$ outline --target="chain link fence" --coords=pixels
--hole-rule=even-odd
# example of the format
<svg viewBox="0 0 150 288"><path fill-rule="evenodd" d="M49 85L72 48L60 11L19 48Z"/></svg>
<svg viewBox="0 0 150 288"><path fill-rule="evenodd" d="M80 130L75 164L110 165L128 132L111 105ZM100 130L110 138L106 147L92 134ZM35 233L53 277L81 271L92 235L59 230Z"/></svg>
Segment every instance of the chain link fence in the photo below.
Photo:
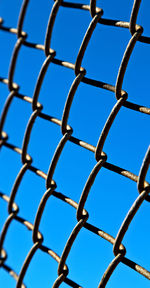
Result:
<svg viewBox="0 0 150 288"><path fill-rule="evenodd" d="M5 26L5 19L0 18L0 29L2 33L15 34L17 38L12 54L9 66L8 78L2 77L0 79L1 84L7 85L9 93L2 110L0 124L0 132L1 138L0 142L1 152L5 148L21 155L21 166L9 195L0 192L1 201L6 203L8 211L8 215L3 224L0 239L0 267L9 273L16 281L16 287L26 287L24 278L28 271L29 265L39 249L42 253L46 253L58 263L58 276L53 284L53 288L59 287L63 282L69 287L83 287L82 283L77 284L75 279L71 279L69 275L69 266L67 266L67 261L74 243L81 230L85 229L111 243L113 248L113 253L114 257L108 266L99 282L98 288L105 287L111 276L114 271L120 263L129 267L138 273L150 280L150 272L139 264L126 257L126 248L122 243L130 224L144 200L150 202L150 188L149 184L146 180L147 173L150 162L150 149L148 148L139 173L140 174L136 175L127 170L108 162L108 156L103 150L104 145L112 126L120 111L123 107L138 112L138 117L141 117L141 112L150 116L150 108L128 101L128 91L122 90L126 69L137 42L142 42L144 46L150 44L150 38L143 35L143 27L137 24L138 13L140 13L140 0L134 0L129 22L106 19L103 16L104 12L102 8L97 7L96 0L91 0L89 4L83 4L58 0L54 1L50 14L45 33L45 40L44 45L32 42L28 40L28 34L23 30L25 18L28 13L28 8L29 0L23 0L19 14L17 28ZM98 173L102 173L101 168L104 168L122 176L122 182L125 177L137 183L137 195L136 199L127 213L125 218L116 236L115 237L95 226L90 223L89 213L85 208L87 199ZM85 53L96 26L105 27L111 26L115 29L124 28L130 30L130 39L125 49L123 57L118 70L117 80L115 86L98 80L92 79L87 77L87 71L82 65ZM115 104L110 113L101 132L96 147L74 136L73 128L69 124L69 118L71 111L72 104L78 88L83 83L93 88L93 93L95 87L113 92L116 98ZM57 180L54 181L53 176L60 157L64 150L67 142L71 142L76 148L78 146L94 153L96 162L85 184L78 203L61 192L57 192ZM57 57L57 51L51 49L51 41L57 17L60 7L63 9L70 9L70 14L74 11L80 10L83 13L90 13L91 20L88 26L77 55L75 63L68 62ZM40 231L40 225L47 202L52 196L75 208L77 223L72 230L60 257L59 255L49 247L44 245L44 235ZM58 119L42 112L43 106L38 100L46 74L51 63L64 69L67 68L74 71L74 78L65 101L61 119ZM34 166L34 160L28 152L28 148L32 134L33 128L39 118L58 126L60 126L62 135L49 164L48 172L46 173ZM23 47L30 49L39 51L45 55L45 58L38 75L33 95L27 95L20 92L19 84L14 82L14 77L20 53ZM28 219L24 219L19 209L19 205L15 201L19 188L28 170L29 171L44 179L46 187L46 192L43 191L43 195L37 208L34 223L30 223ZM33 244L30 250L26 256L18 274L14 270L14 268L9 266L9 252L7 255L7 245L5 248L5 240L12 223L17 221L32 232L32 238ZM16 144L9 141L9 131L4 129L4 125L10 110L13 102L16 98L28 103L32 109L24 134L22 147L17 147ZM2 40L1 45L5 42ZM42 138L42 130L40 136Z"/></svg>

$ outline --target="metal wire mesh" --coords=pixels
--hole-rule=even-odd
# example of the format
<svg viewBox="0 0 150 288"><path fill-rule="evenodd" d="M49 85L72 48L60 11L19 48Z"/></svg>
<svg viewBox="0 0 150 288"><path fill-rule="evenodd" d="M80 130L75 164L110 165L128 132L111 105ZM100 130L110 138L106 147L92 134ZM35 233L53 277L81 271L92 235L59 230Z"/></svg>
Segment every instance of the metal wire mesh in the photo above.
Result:
<svg viewBox="0 0 150 288"><path fill-rule="evenodd" d="M0 82L6 84L10 92L3 107L0 123L0 133L1 137L0 144L1 149L5 147L21 155L21 160L22 166L18 174L15 181L9 196L1 192L0 197L8 204L8 216L3 226L0 239L0 268L4 269L14 277L16 281L16 287L26 287L23 283L25 275L28 271L29 265L37 250L47 253L58 262L58 276L52 287L58 287L64 282L71 287L82 287L73 280L69 278L69 268L66 263L73 244L82 228L84 228L109 242L113 245L114 258L104 273L98 287L105 287L112 273L121 262L150 280L150 273L148 270L126 257L126 249L122 241L131 222L144 200L150 201L150 184L145 180L150 162L150 149L148 149L144 159L138 176L107 161L107 155L103 151L103 147L112 125L120 110L123 106L129 109L150 115L150 108L139 105L128 101L128 93L122 89L123 81L130 57L138 40L146 45L150 43L150 38L143 35L143 26L136 24L141 1L137 0L134 1L130 18L130 22L118 21L103 18L103 9L96 7L96 0L91 0L89 5L85 4L81 4L59 0L54 1L47 26L44 45L32 43L28 39L28 35L23 30L24 19L28 11L29 0L24 0L19 15L17 28L10 27L6 27L2 19L0 19L0 29L5 33L16 34L17 38L9 67L9 72L8 79L0 77ZM102 167L128 178L137 183L138 191L137 198L128 212L115 238L107 233L101 230L88 222L89 215L85 208L86 202L92 186L96 178ZM97 25L106 26L113 26L117 29L121 27L129 30L131 35L129 42L125 50L118 72L116 84L112 85L86 77L86 71L82 66L82 61L91 37ZM116 102L111 112L106 121L98 140L96 147L88 143L73 136L73 129L68 123L72 103L78 87L82 83L101 88L113 92L116 98ZM94 153L96 162L86 182L78 203L63 194L56 191L57 185L53 179L53 175L61 154L68 140L74 144L82 147ZM91 20L85 34L76 59L75 64L58 59L56 53L51 47L51 40L54 26L60 6L64 9L84 10L91 15ZM51 195L68 204L76 209L77 224L73 229L60 257L50 248L43 245L44 237L40 232L40 224L46 204ZM42 113L43 106L38 101L44 78L50 63L68 68L74 70L75 77L67 96L61 120L49 115ZM57 147L51 160L47 174L34 166L32 157L28 153L28 147L33 127L39 117L55 124L61 127L62 137ZM45 55L45 59L43 63L37 79L35 89L32 97L21 94L19 85L14 82L14 77L16 65L20 51L24 45L30 49L42 50ZM24 176L28 170L45 179L46 191L43 195L36 212L35 220L33 224L18 215L19 208L15 201L18 190ZM32 231L32 235L33 245L25 259L18 276L5 262L9 256L4 249L5 238L8 230L13 221L17 221ZM14 98L18 98L31 104L32 108L32 112L25 131L22 147L18 148L14 144L9 142L9 135L3 130L4 124L8 114Z"/></svg>

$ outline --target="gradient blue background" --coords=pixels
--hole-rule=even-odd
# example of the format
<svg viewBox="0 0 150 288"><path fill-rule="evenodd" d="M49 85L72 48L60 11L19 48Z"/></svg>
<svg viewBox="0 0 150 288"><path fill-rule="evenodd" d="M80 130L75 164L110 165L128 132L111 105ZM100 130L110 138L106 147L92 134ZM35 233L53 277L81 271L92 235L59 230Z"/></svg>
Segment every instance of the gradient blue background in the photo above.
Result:
<svg viewBox="0 0 150 288"><path fill-rule="evenodd" d="M115 237L122 222L127 212L138 195L137 184L115 173L102 168L95 181L85 206L90 216L88 222L96 226ZM108 162L117 165L138 175L144 157L149 143L149 116L123 107L116 118L105 143L104 150L108 156ZM98 24L93 34L85 54L82 65L87 71L87 77L115 85L117 74L124 51L131 36L128 29L111 27ZM69 123L73 128L73 135L95 146L105 122L112 108L116 102L115 95L111 92L81 83L76 93L69 117ZM66 261L69 268L69 278L86 288L97 287L100 280L106 268L113 258L112 245L101 238L91 233L83 228L79 234ZM79 147L68 141L59 160L54 176L57 186L57 190L78 202L83 188L90 173L96 162L93 153ZM53 32L51 46L56 52L56 58L75 63L80 45L91 19L90 13L86 11L71 9L60 7ZM52 196L47 203L40 226L40 230L44 237L44 244L60 255L73 228L77 223L75 209ZM129 101L149 107L149 85L150 45L138 42L133 52L124 78L123 89L127 91L129 96ZM43 104L43 113L56 117L61 119L65 101L71 84L75 77L74 71L50 63L39 97L39 102ZM137 214L124 238L123 243L126 247L127 252L126 256L141 265L150 270L149 222L150 210L149 203L145 201ZM33 165L47 173L50 162L56 147L61 137L60 127L42 119L37 118L32 131L28 152L33 158ZM44 52L22 46L18 59L15 74L14 81L19 84L21 93L32 97L38 74L45 57ZM27 170L19 189L15 201L20 207L19 215L33 223L36 211L42 196L45 191L45 185L44 180ZM13 221L7 234L4 246L8 254L7 264L18 273L27 254L32 245L32 234L22 225ZM43 44L48 19L53 4L53 0L30 0L23 28L28 34L28 41ZM47 255L38 250L31 263L25 277L24 282L27 286L32 288L51 287L57 276L57 262ZM28 120L32 112L30 104L15 98L10 108L4 130L8 133L10 142L21 148L24 133ZM0 153L0 190L9 196L17 174L22 166L20 155L4 147ZM149 281L121 263L113 274L107 286L108 288L149 287ZM129 21L133 1L106 0L108 1L97 1L97 5L103 9L105 18ZM16 35L6 33L0 30L0 77L8 78L8 69L12 53L16 40ZM22 1L0 0L0 16L5 20L4 25L10 27L17 27L17 19ZM148 0L142 0L137 22L144 27L144 35L150 36L149 14L150 4ZM15 287L16 283L4 270L0 268L0 287ZM1 229L7 216L7 203L0 199L0 227ZM8 87L0 82L0 106L1 112L8 94ZM60 287L64 288L69 287L64 282ZM146 180L150 180L149 174ZM83 3L89 4L87 0Z"/></svg>

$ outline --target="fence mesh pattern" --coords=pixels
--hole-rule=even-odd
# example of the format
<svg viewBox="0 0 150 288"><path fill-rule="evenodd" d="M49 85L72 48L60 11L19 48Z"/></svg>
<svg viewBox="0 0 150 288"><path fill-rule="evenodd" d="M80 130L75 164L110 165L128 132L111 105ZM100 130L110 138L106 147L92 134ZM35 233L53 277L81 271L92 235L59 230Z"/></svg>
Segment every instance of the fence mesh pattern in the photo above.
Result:
<svg viewBox="0 0 150 288"><path fill-rule="evenodd" d="M122 107L125 107L131 111L137 111L139 117L144 114L150 115L150 108L140 105L128 101L128 92L122 89L123 81L130 57L134 52L134 48L139 41L146 45L150 44L150 38L143 35L143 27L137 24L137 17L140 12L140 0L134 0L129 22L106 19L103 17L104 13L103 9L97 7L96 0L91 0L89 4L83 4L58 0L53 3L46 29L43 33L45 37L44 45L35 43L28 40L28 35L24 29L24 22L28 12L28 8L29 0L24 0L21 4L20 11L18 17L18 24L16 28L5 26L5 19L0 18L0 29L2 33L7 35L16 34L16 41L9 65L9 70L8 77L0 77L1 85L7 85L9 93L2 110L0 122L0 133L1 137L0 142L1 151L5 148L21 155L21 168L17 175L9 195L0 191L0 199L6 203L8 211L8 215L3 224L0 239L0 268L8 272L16 281L16 287L26 287L24 278L35 255L39 250L53 258L58 264L58 275L53 284L53 288L59 287L63 282L69 287L83 287L81 283L77 284L75 279L71 279L69 275L69 268L67 261L73 245L83 228L111 243L113 248L112 251L113 259L109 264L102 277L99 281L98 287L105 287L111 276L120 263L129 267L133 270L150 280L150 272L132 259L126 258L126 248L122 243L129 226L138 210L144 201L150 202L150 188L149 183L145 180L150 162L150 149L148 148L146 154L143 151L143 161L138 176L107 161L108 155L103 150L104 145L110 130ZM103 167L111 171L115 174L120 174L124 181L124 176L137 183L137 197L129 210L116 236L112 236L106 231L104 231L90 223L89 214L85 207L87 199L97 176L101 171ZM129 30L130 35L130 39L126 46L122 60L119 67L116 83L113 85L86 77L87 71L82 65L85 53L96 26L105 27L111 26L115 29L124 28ZM96 87L113 92L116 102L109 115L101 132L96 147L74 136L73 128L69 124L69 118L74 97L81 83L92 87L94 92L94 87ZM86 181L78 203L61 192L57 192L58 183L53 178L54 173L67 142L71 142L76 147L83 148L94 153L96 163ZM57 51L51 49L51 40L60 7L63 9L70 9L70 13L75 12L79 10L83 13L90 13L91 17L90 22L78 51L75 64L57 58ZM62 201L76 209L76 216L77 222L70 235L60 256L50 247L44 246L44 233L40 233L40 225L46 205L51 196L55 197L60 201ZM56 66L60 65L64 69L68 68L74 71L74 78L65 101L61 119L58 119L42 112L43 108L43 104L38 102L40 92L49 67L52 63ZM39 117L46 121L61 128L61 138L50 161L47 173L34 166L34 160L28 152L28 148L32 135L33 128ZM34 223L30 223L29 219L24 219L15 200L20 186L27 171L37 175L45 180L46 188L37 208ZM19 84L15 83L14 77L19 59L20 52L24 46L31 50L44 53L45 58L37 77L33 95L27 95L20 92ZM5 240L12 223L17 221L32 232L32 246L25 258L19 273L9 266L9 254L5 245ZM17 98L27 103L32 109L24 134L22 147L17 147L15 143L9 142L9 131L5 131L4 127L5 121L8 116L13 101Z"/></svg>

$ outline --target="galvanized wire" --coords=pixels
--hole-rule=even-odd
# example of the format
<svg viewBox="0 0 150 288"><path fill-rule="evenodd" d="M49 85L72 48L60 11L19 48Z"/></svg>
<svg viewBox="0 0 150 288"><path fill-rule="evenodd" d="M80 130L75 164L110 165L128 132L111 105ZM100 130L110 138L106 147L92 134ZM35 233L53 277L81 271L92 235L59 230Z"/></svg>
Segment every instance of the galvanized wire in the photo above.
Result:
<svg viewBox="0 0 150 288"><path fill-rule="evenodd" d="M136 22L140 7L140 0L134 0L130 20L130 22L108 19L103 18L103 9L96 6L96 0L90 0L90 4L88 5L58 0L54 1L47 26L44 45L29 42L27 33L23 31L24 21L25 17L28 12L28 8L29 0L24 0L22 4L18 18L18 23L17 28L7 27L0 18L0 28L2 32L16 34L17 38L10 63L8 79L0 77L0 81L8 86L10 93L7 98L2 113L0 123L0 148L4 146L21 155L21 160L22 166L18 174L11 191L10 196L0 193L0 198L7 202L8 208L8 216L4 223L0 238L0 267L9 273L16 281L16 287L26 287L23 283L25 275L34 255L39 249L54 258L58 263L58 276L53 285L53 288L59 287L63 281L71 287L82 287L74 281L68 278L69 273L69 269L66 263L69 254L73 244L77 236L83 227L93 233L111 243L113 247L114 258L104 273L102 278L99 283L99 288L105 287L111 275L120 262L126 265L150 280L150 272L146 269L133 261L125 257L126 253L126 249L122 243L124 237L131 222L144 200L150 201L150 186L146 179L147 172L150 164L150 146L148 149L143 162L138 176L107 161L107 155L103 151L103 147L112 125L120 110L123 107L150 115L150 108L127 101L128 97L128 93L122 89L125 72L137 41L140 41L146 44L150 44L150 37L143 36L143 27L135 23ZM137 183L137 198L128 212L115 238L107 233L92 225L88 222L89 214L84 208L92 186L98 173L102 173L100 169L103 167L128 178ZM88 78L86 76L86 70L81 66L83 58L93 32L97 25L106 25L130 29L131 37L125 50L118 72L117 80L115 85ZM78 87L82 82L86 84L105 89L114 93L116 98L116 102L107 119L98 141L96 147L73 136L73 128L68 124L68 120L73 100L76 94ZM64 194L56 192L57 184L53 179L53 174L65 145L69 141L93 152L95 155L96 162L86 182L78 203ZM56 52L51 47L51 40L55 23L60 6L64 9L79 9L84 10L91 14L91 20L81 44L75 63L76 64L61 60L56 57ZM49 248L43 245L44 236L40 232L40 224L46 204L49 199L52 195L62 201L76 209L77 224L73 229L67 241L62 254L60 257L53 251ZM49 115L42 113L43 106L38 101L39 94L48 68L51 63L72 69L75 73L74 80L70 88L66 101L62 115L62 119L58 119ZM28 146L33 127L38 117L55 124L61 127L62 137L57 147L51 160L47 174L32 165L33 161L32 157L28 153ZM14 75L19 54L23 46L43 51L45 54L45 60L42 65L35 86L33 97L24 95L19 92L20 86L14 82ZM36 213L34 224L23 218L18 215L19 208L15 202L16 197L20 183L28 170L32 171L45 180L46 192L44 192ZM33 245L27 255L18 275L9 267L4 263L9 256L4 249L5 238L12 221L18 221L32 232ZM14 144L9 142L7 131L3 131L4 124L10 109L12 100L16 97L31 104L32 112L25 131L22 147L20 148Z"/></svg>

